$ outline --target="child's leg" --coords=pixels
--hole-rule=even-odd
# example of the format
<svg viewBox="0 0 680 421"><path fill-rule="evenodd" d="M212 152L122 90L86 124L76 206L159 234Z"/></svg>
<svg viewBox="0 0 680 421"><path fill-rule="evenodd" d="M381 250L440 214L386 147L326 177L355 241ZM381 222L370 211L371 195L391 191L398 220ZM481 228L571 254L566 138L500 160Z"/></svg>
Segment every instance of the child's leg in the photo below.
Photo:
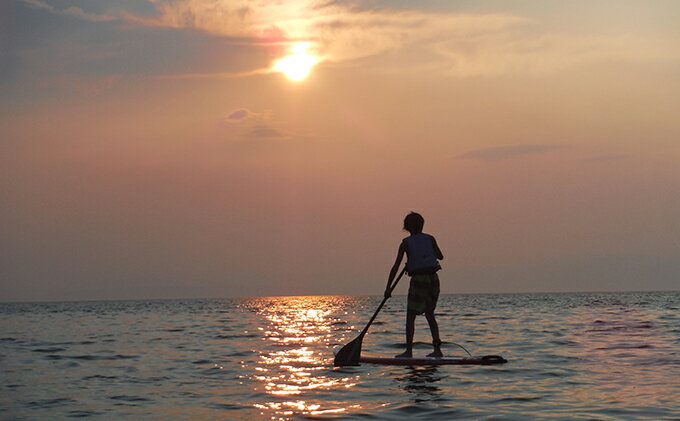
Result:
<svg viewBox="0 0 680 421"><path fill-rule="evenodd" d="M406 351L403 353L396 356L397 357L412 357L412 352L414 332L416 314L407 310L406 323Z"/></svg>
<svg viewBox="0 0 680 421"><path fill-rule="evenodd" d="M441 351L441 341L439 335L438 323L435 318L434 311L426 311L425 314L427 320L431 331L433 342L434 351L426 356L431 357L442 357L443 355Z"/></svg>

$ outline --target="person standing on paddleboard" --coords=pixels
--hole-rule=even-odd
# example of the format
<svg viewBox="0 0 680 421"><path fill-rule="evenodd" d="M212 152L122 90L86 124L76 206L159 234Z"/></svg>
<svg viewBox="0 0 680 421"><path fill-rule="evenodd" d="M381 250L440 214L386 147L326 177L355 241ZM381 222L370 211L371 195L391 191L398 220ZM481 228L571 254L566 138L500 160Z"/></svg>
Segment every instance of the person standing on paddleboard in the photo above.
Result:
<svg viewBox="0 0 680 421"><path fill-rule="evenodd" d="M407 257L406 269L411 279L409 288L406 321L406 351L395 357L412 357L412 350L416 315L424 314L428 322L432 335L434 351L426 356L431 357L442 357L441 344L438 325L434 314L440 290L437 272L442 268L438 261L444 258L434 237L423 232L424 219L419 213L411 212L404 219L403 229L411 233L400 244L395 262L390 272L385 292L385 298L391 297L392 283L398 271L405 253Z"/></svg>

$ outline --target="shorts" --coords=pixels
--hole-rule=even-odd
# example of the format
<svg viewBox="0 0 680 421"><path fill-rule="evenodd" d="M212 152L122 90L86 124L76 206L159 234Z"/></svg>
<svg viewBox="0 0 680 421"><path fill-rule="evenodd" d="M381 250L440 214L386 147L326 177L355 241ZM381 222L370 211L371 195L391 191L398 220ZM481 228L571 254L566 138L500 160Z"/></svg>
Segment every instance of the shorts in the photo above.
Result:
<svg viewBox="0 0 680 421"><path fill-rule="evenodd" d="M438 276L435 272L430 274L418 274L411 277L410 285L408 293L407 311L417 314L422 314L426 312L434 312L440 291L440 284Z"/></svg>

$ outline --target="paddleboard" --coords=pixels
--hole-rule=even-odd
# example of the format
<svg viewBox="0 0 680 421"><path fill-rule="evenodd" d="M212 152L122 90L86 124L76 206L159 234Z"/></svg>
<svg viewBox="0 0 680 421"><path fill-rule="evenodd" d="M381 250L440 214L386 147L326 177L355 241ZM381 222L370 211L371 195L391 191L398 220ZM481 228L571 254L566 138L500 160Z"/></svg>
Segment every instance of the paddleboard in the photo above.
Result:
<svg viewBox="0 0 680 421"><path fill-rule="evenodd" d="M503 357L496 355L491 355L475 357L443 357L439 358L429 357L417 357L407 358L389 357L367 356L362 355L359 360L361 363L389 365L409 365L413 366L420 365L490 365L508 363Z"/></svg>

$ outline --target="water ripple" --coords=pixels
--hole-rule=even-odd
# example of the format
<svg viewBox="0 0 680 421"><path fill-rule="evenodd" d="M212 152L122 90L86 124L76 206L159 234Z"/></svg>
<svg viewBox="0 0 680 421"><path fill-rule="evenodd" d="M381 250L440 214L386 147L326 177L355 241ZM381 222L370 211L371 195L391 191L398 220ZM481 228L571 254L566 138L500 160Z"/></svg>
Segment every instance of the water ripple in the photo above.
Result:
<svg viewBox="0 0 680 421"><path fill-rule="evenodd" d="M353 340L376 309L381 297L276 297L233 300L167 300L70 303L0 304L0 360L3 372L0 416L4 419L98 417L105 419L154 417L164 419L395 419L547 419L679 419L680 413L676 403L680 394L680 328L680 293L498 294L441 296L437 312L446 355L462 355L459 343L475 354L501 354L511 361L504 366L416 367L368 366L332 368L332 349ZM404 347L404 296L396 296L388 302L363 342L363 353L392 356ZM417 318L414 353L424 356L432 347L425 319Z"/></svg>

